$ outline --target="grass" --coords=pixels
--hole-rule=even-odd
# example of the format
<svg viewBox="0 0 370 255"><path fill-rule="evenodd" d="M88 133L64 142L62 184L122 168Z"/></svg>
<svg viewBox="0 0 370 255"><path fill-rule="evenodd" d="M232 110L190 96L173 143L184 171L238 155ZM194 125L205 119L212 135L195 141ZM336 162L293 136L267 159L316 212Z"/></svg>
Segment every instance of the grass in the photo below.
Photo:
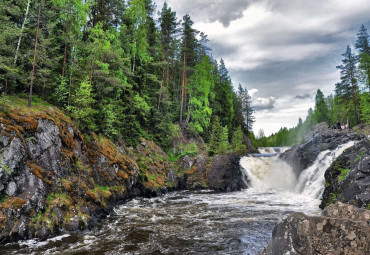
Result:
<svg viewBox="0 0 370 255"><path fill-rule="evenodd" d="M354 161L357 162L362 158L365 152L364 150L361 150L359 154Z"/></svg>
<svg viewBox="0 0 370 255"><path fill-rule="evenodd" d="M340 182L344 180L347 175L351 170L349 169L343 169L342 168L341 173L338 177L338 181Z"/></svg>
<svg viewBox="0 0 370 255"><path fill-rule="evenodd" d="M65 121L69 123L72 123L71 119L63 112L54 105L50 104L36 96L33 96L33 99L31 108L28 108L28 95L22 94L15 95L4 95L0 96L0 112L7 114L13 111L17 112L23 116L29 116L42 115L46 113L49 113L53 111L60 117Z"/></svg>
<svg viewBox="0 0 370 255"><path fill-rule="evenodd" d="M326 203L326 206L328 206L333 203L338 196L338 194L336 193L330 193L330 198L331 196L330 200Z"/></svg>

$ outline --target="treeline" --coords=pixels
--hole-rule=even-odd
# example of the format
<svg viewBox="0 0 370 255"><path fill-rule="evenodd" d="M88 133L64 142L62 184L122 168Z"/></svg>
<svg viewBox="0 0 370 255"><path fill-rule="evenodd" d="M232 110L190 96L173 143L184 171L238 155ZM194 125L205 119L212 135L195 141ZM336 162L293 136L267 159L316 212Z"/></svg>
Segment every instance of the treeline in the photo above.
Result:
<svg viewBox="0 0 370 255"><path fill-rule="evenodd" d="M231 145L241 148L242 133L248 133L254 120L248 92L241 88L238 92L234 92L228 71L222 59L219 63L211 56L211 49L207 46L208 40L205 34L194 29L190 15L185 15L180 22L173 11L165 2L159 13L159 20L154 19L155 7L151 0L5 0L0 2L0 45L1 49L0 68L0 87L2 94L22 94L29 99L29 105L32 106L32 97L37 96L66 110L85 132L91 131L101 133L114 140L122 139L129 145L134 145L143 137L155 140L167 148L171 147L171 142L181 129L194 136L201 137L207 142L212 141L212 152L216 153L227 149Z"/></svg>
<svg viewBox="0 0 370 255"><path fill-rule="evenodd" d="M342 126L347 124L350 128L362 123L366 124L370 124L370 42L368 32L363 24L357 34L357 39L355 45L356 52L354 54L348 45L345 52L342 56L342 64L336 67L340 70L340 81L335 86L335 90L334 95L332 94L325 97L321 90L317 90L315 101L315 109L309 109L307 117L303 122L300 118L297 126L290 129L282 128L275 134L265 138L262 129L258 137L253 143L257 146L276 146L293 145L302 141L305 133L313 126L318 123L325 122L332 128L337 122Z"/></svg>

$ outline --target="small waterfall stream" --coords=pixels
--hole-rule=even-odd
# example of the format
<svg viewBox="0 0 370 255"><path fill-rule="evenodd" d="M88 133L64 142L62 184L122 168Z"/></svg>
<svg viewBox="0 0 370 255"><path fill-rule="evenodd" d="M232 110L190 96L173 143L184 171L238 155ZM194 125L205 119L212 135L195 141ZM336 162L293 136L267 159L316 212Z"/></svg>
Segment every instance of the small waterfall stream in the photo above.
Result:
<svg viewBox="0 0 370 255"><path fill-rule="evenodd" d="M220 194L209 190L201 191L187 191L175 192L156 198L138 198L115 208L114 212L108 218L101 221L93 231L85 233L71 234L65 234L45 241L35 240L22 241L5 245L0 245L0 254L107 254L187 254L250 255L259 254L269 242L273 228L277 222L292 212L301 212L311 215L317 215L321 212L319 208L321 194L324 186L324 172L334 158L338 156L354 143L349 143L339 147L333 151L322 151L312 166L303 171L298 179L290 166L278 158L278 154L289 148L260 148L262 154L246 156L241 159L240 163L247 173L249 188L243 191Z"/></svg>

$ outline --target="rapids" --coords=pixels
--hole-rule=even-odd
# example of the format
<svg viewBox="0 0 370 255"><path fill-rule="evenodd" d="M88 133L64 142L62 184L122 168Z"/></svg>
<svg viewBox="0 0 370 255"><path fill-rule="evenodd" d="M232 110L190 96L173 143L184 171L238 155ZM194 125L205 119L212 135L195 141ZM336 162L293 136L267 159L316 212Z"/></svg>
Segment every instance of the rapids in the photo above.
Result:
<svg viewBox="0 0 370 255"><path fill-rule="evenodd" d="M313 165L302 172L298 179L289 165L279 159L277 155L288 148L263 148L259 150L263 153L243 157L240 162L248 175L248 189L239 192L225 193L217 193L208 190L202 191L189 191L173 192L157 198L138 198L116 207L113 213L107 218L102 220L93 231L77 234L66 234L44 241L34 240L22 241L0 246L0 254L141 254L257 254L263 250L270 240L272 231L277 221L282 219L292 212L302 212L309 215L319 215L320 198L324 184L324 172L335 157L352 144L347 144L331 152L327 151L322 152Z"/></svg>

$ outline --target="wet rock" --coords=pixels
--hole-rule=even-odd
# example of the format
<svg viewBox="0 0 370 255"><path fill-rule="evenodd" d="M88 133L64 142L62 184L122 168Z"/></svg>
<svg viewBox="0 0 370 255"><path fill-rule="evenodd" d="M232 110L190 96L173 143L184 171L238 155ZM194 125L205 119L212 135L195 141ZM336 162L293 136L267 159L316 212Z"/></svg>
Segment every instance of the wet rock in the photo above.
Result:
<svg viewBox="0 0 370 255"><path fill-rule="evenodd" d="M228 154L226 155L218 155L214 157L210 171L208 173L208 180L209 188L216 190L225 192L238 191L247 188L247 175L246 177L245 172L241 167L239 162L241 157L234 154Z"/></svg>
<svg viewBox="0 0 370 255"><path fill-rule="evenodd" d="M175 181L175 177L176 177L175 173L173 169L172 169L168 172L167 176L170 182L173 183Z"/></svg>
<svg viewBox="0 0 370 255"><path fill-rule="evenodd" d="M270 255L274 254L330 254L335 255L343 254L362 255L369 254L370 248L369 237L370 239L370 228L368 221L370 218L370 211L364 209L360 209L348 204L336 203L325 209L322 216L307 216L301 213L294 213L280 223L274 228L273 233L272 240L268 246L262 254Z"/></svg>
<svg viewBox="0 0 370 255"><path fill-rule="evenodd" d="M75 231L79 230L80 226L80 219L77 215L70 219L70 220L66 225L66 229L69 231Z"/></svg>
<svg viewBox="0 0 370 255"><path fill-rule="evenodd" d="M344 144L350 141L359 140L363 138L363 136L357 134L352 131L346 130L344 131L329 129L325 123L322 123L317 125L314 130L309 135L305 137L305 141L301 144L294 146L280 155L280 158L290 164L294 170L297 176L306 168L313 164L320 152L327 150L332 150L338 147L339 145Z"/></svg>
<svg viewBox="0 0 370 255"><path fill-rule="evenodd" d="M37 237L42 240L46 240L51 234L51 233L50 229L46 227L42 227L37 233Z"/></svg>
<svg viewBox="0 0 370 255"><path fill-rule="evenodd" d="M5 172L9 175L11 175L16 169L24 160L26 157L26 152L24 147L23 144L19 138L15 137L10 143L9 145L4 148L4 151L0 157L1 162L0 167L1 171Z"/></svg>
<svg viewBox="0 0 370 255"><path fill-rule="evenodd" d="M182 160L182 164L185 169L187 168L191 168L194 164L194 158L191 157L187 155L185 156L184 156Z"/></svg>
<svg viewBox="0 0 370 255"><path fill-rule="evenodd" d="M324 208L331 203L338 201L349 203L359 207L367 207L370 203L370 166L370 142L366 137L350 148L343 152L343 154L339 156L325 172L325 176L326 184L320 208Z"/></svg>
<svg viewBox="0 0 370 255"><path fill-rule="evenodd" d="M15 182L10 182L7 187L5 193L9 196L14 196L17 190L17 186Z"/></svg>
<svg viewBox="0 0 370 255"><path fill-rule="evenodd" d="M63 223L64 219L63 218L63 213L59 208L55 207L54 207L52 211L53 213L54 216L55 214L57 222L59 225Z"/></svg>

